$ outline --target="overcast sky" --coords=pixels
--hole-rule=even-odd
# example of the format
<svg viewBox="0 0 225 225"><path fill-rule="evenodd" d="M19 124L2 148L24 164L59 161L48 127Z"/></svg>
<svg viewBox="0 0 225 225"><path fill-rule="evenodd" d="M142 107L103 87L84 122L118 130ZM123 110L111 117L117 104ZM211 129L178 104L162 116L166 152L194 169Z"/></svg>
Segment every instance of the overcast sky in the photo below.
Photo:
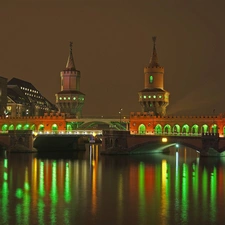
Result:
<svg viewBox="0 0 225 225"><path fill-rule="evenodd" d="M143 68L148 64L152 51L152 36L157 36L156 46L160 65L165 67L164 84L164 89L170 92L170 104L167 109L168 114L189 115L212 115L214 108L217 115L225 110L225 0L181 0L177 1L167 0L128 0L60 0L8 0L0 2L0 76L10 79L14 77L31 82L50 102L55 103L55 93L60 92L60 71L64 69L69 52L69 42L74 41L73 50L76 68L81 71L81 91L87 96L83 110L83 116L92 115L101 116L118 115L119 109L123 108L123 114L141 110L138 101L138 91L144 88L144 79Z"/></svg>

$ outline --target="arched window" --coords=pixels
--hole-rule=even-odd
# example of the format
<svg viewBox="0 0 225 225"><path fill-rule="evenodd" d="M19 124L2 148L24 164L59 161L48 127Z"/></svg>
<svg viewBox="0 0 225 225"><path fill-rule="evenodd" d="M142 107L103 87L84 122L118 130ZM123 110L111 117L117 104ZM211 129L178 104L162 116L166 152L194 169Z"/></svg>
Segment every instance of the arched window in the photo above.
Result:
<svg viewBox="0 0 225 225"><path fill-rule="evenodd" d="M169 134L171 133L171 126L168 124L164 126L164 133Z"/></svg>
<svg viewBox="0 0 225 225"><path fill-rule="evenodd" d="M153 76L151 74L149 77L149 83L151 83L152 85L153 81Z"/></svg>
<svg viewBox="0 0 225 225"><path fill-rule="evenodd" d="M155 134L162 134L162 126L159 124L157 124L155 128Z"/></svg>
<svg viewBox="0 0 225 225"><path fill-rule="evenodd" d="M146 132L146 128L144 124L140 124L139 128L138 129L139 134L145 134Z"/></svg>
<svg viewBox="0 0 225 225"><path fill-rule="evenodd" d="M198 135L198 129L199 129L197 124L196 124L194 125L193 125L191 129L191 133L195 135Z"/></svg>

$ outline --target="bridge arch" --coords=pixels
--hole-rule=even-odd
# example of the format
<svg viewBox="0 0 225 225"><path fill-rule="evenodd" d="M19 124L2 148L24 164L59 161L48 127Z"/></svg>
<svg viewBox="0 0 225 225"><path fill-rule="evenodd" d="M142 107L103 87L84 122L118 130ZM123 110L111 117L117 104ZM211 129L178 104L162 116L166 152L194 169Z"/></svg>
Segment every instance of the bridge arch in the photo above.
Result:
<svg viewBox="0 0 225 225"><path fill-rule="evenodd" d="M30 126L30 129L34 131L35 129L36 131L36 127L34 123L33 125Z"/></svg>
<svg viewBox="0 0 225 225"><path fill-rule="evenodd" d="M14 126L15 125L11 124L8 129L9 130L14 130Z"/></svg>
<svg viewBox="0 0 225 225"><path fill-rule="evenodd" d="M198 135L199 126L196 124L194 124L191 128L191 133L195 135Z"/></svg>
<svg viewBox="0 0 225 225"><path fill-rule="evenodd" d="M201 129L201 133L208 133L209 132L209 128L207 124L203 124L205 125L202 125Z"/></svg>
<svg viewBox="0 0 225 225"><path fill-rule="evenodd" d="M189 125L185 124L182 126L182 133L184 134L188 134L189 132Z"/></svg>
<svg viewBox="0 0 225 225"><path fill-rule="evenodd" d="M51 128L53 132L57 132L58 130L58 125L57 124L53 124Z"/></svg>
<svg viewBox="0 0 225 225"><path fill-rule="evenodd" d="M225 134L225 125L223 128L223 134Z"/></svg>
<svg viewBox="0 0 225 225"><path fill-rule="evenodd" d="M2 131L7 131L8 129L8 125L6 124L5 123L2 127Z"/></svg>
<svg viewBox="0 0 225 225"><path fill-rule="evenodd" d="M159 124L158 123L155 127L155 133L158 134L162 134L162 126Z"/></svg>
<svg viewBox="0 0 225 225"><path fill-rule="evenodd" d="M173 126L173 133L180 133L180 125L176 124Z"/></svg>
<svg viewBox="0 0 225 225"><path fill-rule="evenodd" d="M69 131L73 130L72 124L68 123L67 125L66 123L66 130Z"/></svg>
<svg viewBox="0 0 225 225"><path fill-rule="evenodd" d="M29 126L30 128L29 124L25 124L23 127L23 130L29 130Z"/></svg>
<svg viewBox="0 0 225 225"><path fill-rule="evenodd" d="M44 131L44 125L42 124L41 123L38 127L38 131Z"/></svg>
<svg viewBox="0 0 225 225"><path fill-rule="evenodd" d="M169 134L171 133L171 126L168 124L167 123L164 127L163 132Z"/></svg>
<svg viewBox="0 0 225 225"><path fill-rule="evenodd" d="M22 124L18 124L16 127L16 130L22 130L23 126L22 128Z"/></svg>
<svg viewBox="0 0 225 225"><path fill-rule="evenodd" d="M140 124L138 128L138 133L141 134L145 134L146 132L146 128L144 124Z"/></svg>
<svg viewBox="0 0 225 225"><path fill-rule="evenodd" d="M211 128L211 132L214 134L218 133L218 128L217 124L213 124Z"/></svg>

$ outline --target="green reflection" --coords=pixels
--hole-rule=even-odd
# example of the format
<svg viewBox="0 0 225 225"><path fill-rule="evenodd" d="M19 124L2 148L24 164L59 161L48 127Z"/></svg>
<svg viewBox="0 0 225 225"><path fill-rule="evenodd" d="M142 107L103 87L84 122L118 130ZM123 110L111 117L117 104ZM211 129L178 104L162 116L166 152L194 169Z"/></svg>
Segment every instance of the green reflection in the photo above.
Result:
<svg viewBox="0 0 225 225"><path fill-rule="evenodd" d="M4 159L4 167L7 168L8 166L8 159Z"/></svg>
<svg viewBox="0 0 225 225"><path fill-rule="evenodd" d="M28 191L29 189L30 191L30 187L28 182L25 182L24 185L24 189Z"/></svg>
<svg viewBox="0 0 225 225"><path fill-rule="evenodd" d="M57 220L56 219L56 205L58 200L57 187L57 174L56 176L57 166L55 160L52 164L52 185L50 195L52 203L51 210L50 219L51 217L51 224L56 224Z"/></svg>
<svg viewBox="0 0 225 225"><path fill-rule="evenodd" d="M139 165L139 210L140 222L145 216L145 212L144 214L145 206L145 166L143 162L142 161Z"/></svg>
<svg viewBox="0 0 225 225"><path fill-rule="evenodd" d="M5 181L4 180L2 187L2 196L0 200L1 203L2 201L2 207L0 207L1 210L0 213L1 216L0 217L3 223L1 224L7 224L8 218L8 198L9 192L8 183Z"/></svg>
<svg viewBox="0 0 225 225"><path fill-rule="evenodd" d="M45 196L44 181L44 162L40 162L40 168L39 183L39 194L42 198L43 197Z"/></svg>
<svg viewBox="0 0 225 225"><path fill-rule="evenodd" d="M176 152L176 165L175 180L175 204L176 210L179 210L180 206L180 197L179 199L180 193L180 182L179 169L178 164L179 166L179 154L180 153Z"/></svg>
<svg viewBox="0 0 225 225"><path fill-rule="evenodd" d="M198 199L199 193L199 169L197 168L200 168L193 163L192 166L192 188L193 202L193 206L196 207L199 203ZM196 217L198 216L198 212L196 209L193 213L195 216Z"/></svg>
<svg viewBox="0 0 225 225"><path fill-rule="evenodd" d="M45 205L43 200L41 199L40 198L37 205L38 209L38 218L39 224L44 224L44 211Z"/></svg>
<svg viewBox="0 0 225 225"><path fill-rule="evenodd" d="M69 211L70 210L66 209L64 211L64 224L70 224L69 215Z"/></svg>
<svg viewBox="0 0 225 225"><path fill-rule="evenodd" d="M23 220L23 224L29 224L30 208L30 198L31 200L29 193L27 192L25 192L23 198L23 214L24 212Z"/></svg>
<svg viewBox="0 0 225 225"><path fill-rule="evenodd" d="M23 196L23 190L21 188L17 188L16 193L17 194L15 194L17 198L21 199Z"/></svg>
<svg viewBox="0 0 225 225"><path fill-rule="evenodd" d="M66 163L66 169L65 180L65 184L64 197L66 202L70 202L71 198L70 188L70 184L69 169L69 163Z"/></svg>
<svg viewBox="0 0 225 225"><path fill-rule="evenodd" d="M210 202L211 202L210 206L210 210L209 210L211 215L212 221L210 222L215 222L216 220L216 210L217 212L216 203L216 198L217 182L217 172L215 166L212 173L211 172L210 187Z"/></svg>
<svg viewBox="0 0 225 225"><path fill-rule="evenodd" d="M5 171L3 175L4 179L5 180L7 181L8 179L8 173L6 172Z"/></svg>
<svg viewBox="0 0 225 225"><path fill-rule="evenodd" d="M22 213L23 209L22 208L22 204L20 203L16 205L16 218L17 224L23 224L22 221Z"/></svg>
<svg viewBox="0 0 225 225"><path fill-rule="evenodd" d="M183 168L181 169L183 169L182 178L182 205L181 203L182 207L182 219L183 221L187 221L188 217L187 210L188 212L188 168L186 164L183 164Z"/></svg>
<svg viewBox="0 0 225 225"><path fill-rule="evenodd" d="M208 198L207 194L208 182L207 177L207 173L206 168L204 168L202 174L202 196L203 194L202 198L202 202L204 206L207 206L207 198ZM203 207L203 211L201 212L203 212L203 216L205 217L207 213L206 210L207 207Z"/></svg>

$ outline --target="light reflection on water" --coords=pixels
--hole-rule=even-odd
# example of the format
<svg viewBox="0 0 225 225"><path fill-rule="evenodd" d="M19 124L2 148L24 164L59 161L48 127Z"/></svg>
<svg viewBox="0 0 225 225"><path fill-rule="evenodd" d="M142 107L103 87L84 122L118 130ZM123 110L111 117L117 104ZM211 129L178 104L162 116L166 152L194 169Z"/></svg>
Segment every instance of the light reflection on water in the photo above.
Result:
<svg viewBox="0 0 225 225"><path fill-rule="evenodd" d="M1 152L0 159L0 224L105 224L188 224L221 224L225 218L224 210L225 206L225 175L224 158L199 158L199 154L190 148L181 147L177 149L171 147L168 154L137 155L127 156L99 156L100 146L92 145L84 151L71 155L51 155L43 156L27 154L12 154L6 155Z"/></svg>

